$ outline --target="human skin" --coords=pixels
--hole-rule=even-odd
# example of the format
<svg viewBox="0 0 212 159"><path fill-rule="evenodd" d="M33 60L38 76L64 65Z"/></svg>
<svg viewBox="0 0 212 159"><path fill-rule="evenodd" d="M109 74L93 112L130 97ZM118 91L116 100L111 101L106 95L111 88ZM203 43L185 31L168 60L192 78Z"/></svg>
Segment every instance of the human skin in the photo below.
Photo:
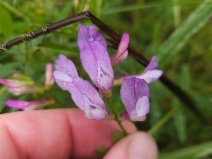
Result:
<svg viewBox="0 0 212 159"><path fill-rule="evenodd" d="M115 130L121 130L115 121L105 120L93 120L87 119L82 111L78 109L57 109L53 110L46 110L28 111L9 113L0 115L0 157L3 159L67 159L71 158L76 159L92 159L96 158L95 149L101 146L110 147L110 149L103 159L111 159L115 158L126 159L157 159L157 148L153 139L147 134L143 132L138 132L133 124L128 121L123 122L124 127L130 135L121 140L117 144L113 145L110 139L110 134Z"/></svg>

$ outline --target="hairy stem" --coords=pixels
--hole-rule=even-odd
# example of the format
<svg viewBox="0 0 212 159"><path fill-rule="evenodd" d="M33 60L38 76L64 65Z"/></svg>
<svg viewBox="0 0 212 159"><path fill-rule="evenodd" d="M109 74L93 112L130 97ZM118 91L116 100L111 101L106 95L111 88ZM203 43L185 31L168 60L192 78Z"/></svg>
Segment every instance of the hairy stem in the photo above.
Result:
<svg viewBox="0 0 212 159"><path fill-rule="evenodd" d="M128 134L122 124L115 109L112 103L110 98L108 97L106 97L106 100L110 107L113 114L114 114L115 118L115 119L120 127L126 136Z"/></svg>

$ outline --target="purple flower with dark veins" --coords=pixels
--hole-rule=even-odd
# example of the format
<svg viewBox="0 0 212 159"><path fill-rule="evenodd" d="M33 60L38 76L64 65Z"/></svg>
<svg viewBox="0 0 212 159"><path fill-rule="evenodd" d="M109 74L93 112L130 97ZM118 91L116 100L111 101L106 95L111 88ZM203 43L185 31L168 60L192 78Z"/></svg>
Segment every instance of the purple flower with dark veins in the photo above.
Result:
<svg viewBox="0 0 212 159"><path fill-rule="evenodd" d="M148 85L145 81L145 80L134 77L127 77L129 78L125 78L124 82L122 83L121 90L121 99L125 106L127 111L122 114L122 117L126 118L124 119L129 119L133 121L144 121L146 118L146 114L150 113L149 112L150 106L148 96L149 98L149 90Z"/></svg>
<svg viewBox="0 0 212 159"><path fill-rule="evenodd" d="M87 118L99 120L104 119L109 116L109 114L105 105L102 99L96 89L87 81L79 77L75 66L71 60L67 59L67 57L63 55L59 55L59 59L55 61L55 65L56 71L53 72L53 77L54 75L55 80L59 86L61 88L64 90L68 90L71 94L72 98L75 103L85 114Z"/></svg>
<svg viewBox="0 0 212 159"><path fill-rule="evenodd" d="M80 52L80 56L82 63L83 66L86 72L87 72L91 79L94 83L100 90L100 92L107 94L111 89L114 79L114 73L111 64L108 52L107 51L107 47L106 42L104 38L100 33L95 30L93 26L88 27L88 28L80 24L79 26L78 39L78 44Z"/></svg>
<svg viewBox="0 0 212 159"><path fill-rule="evenodd" d="M163 73L163 71L161 70L156 69L158 66L157 57L155 56L153 56L150 62L143 72L139 75L134 76L141 79L144 79L147 83L151 83L155 81L160 78L160 77Z"/></svg>

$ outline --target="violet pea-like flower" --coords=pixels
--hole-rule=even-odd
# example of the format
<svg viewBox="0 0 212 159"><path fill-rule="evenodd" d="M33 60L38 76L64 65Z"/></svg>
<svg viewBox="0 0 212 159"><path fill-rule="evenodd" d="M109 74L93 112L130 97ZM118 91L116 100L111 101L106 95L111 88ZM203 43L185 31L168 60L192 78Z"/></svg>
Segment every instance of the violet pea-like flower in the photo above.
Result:
<svg viewBox="0 0 212 159"><path fill-rule="evenodd" d="M163 71L161 70L156 69L158 66L157 57L155 56L153 56L150 62L143 72L141 74L134 76L140 79L144 79L147 83L151 83L155 81L160 78L160 77L163 73Z"/></svg>
<svg viewBox="0 0 212 159"><path fill-rule="evenodd" d="M86 72L87 72L91 79L94 83L100 90L100 92L107 93L111 89L114 79L114 73L111 64L108 52L107 51L107 47L106 42L104 38L100 33L95 30L93 26L88 27L88 28L80 24L79 26L78 39L78 44L80 52L80 56L82 63L83 66Z"/></svg>
<svg viewBox="0 0 212 159"><path fill-rule="evenodd" d="M146 114L150 113L149 112L150 106L148 96L149 98L149 90L148 85L145 80L134 77L127 77L129 78L125 78L124 82L122 83L121 90L121 99L125 106L127 111L123 113L122 112L122 117L126 119L129 119L133 121L144 121L146 118Z"/></svg>
<svg viewBox="0 0 212 159"><path fill-rule="evenodd" d="M104 119L109 116L109 114L105 105L102 99L96 89L87 81L79 77L75 66L71 60L67 59L67 57L63 55L59 55L59 59L55 61L55 65L56 71L53 72L53 77L54 75L55 80L59 86L61 88L70 92L71 95L73 100L78 107L84 112L87 118L99 120Z"/></svg>

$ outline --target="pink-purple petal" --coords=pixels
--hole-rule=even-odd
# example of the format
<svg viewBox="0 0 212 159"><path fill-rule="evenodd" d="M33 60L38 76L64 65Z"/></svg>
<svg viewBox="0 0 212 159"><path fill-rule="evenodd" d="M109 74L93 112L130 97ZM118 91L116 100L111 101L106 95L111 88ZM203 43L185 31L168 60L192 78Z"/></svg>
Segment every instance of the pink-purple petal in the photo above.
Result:
<svg viewBox="0 0 212 159"><path fill-rule="evenodd" d="M101 89L110 89L112 86L114 78L114 75L113 70L111 65L109 56L106 49L100 43L96 41L94 42L85 44L83 49L80 49L80 56L82 63L83 66L85 70L89 75L94 84Z"/></svg>
<svg viewBox="0 0 212 159"><path fill-rule="evenodd" d="M53 76L56 82L61 89L66 90L67 90L66 85L67 82L72 82L72 77L71 77L63 72L58 71L54 71L53 74Z"/></svg>
<svg viewBox="0 0 212 159"><path fill-rule="evenodd" d="M140 121L142 121L143 120L145 115L149 112L149 103L148 99L149 95L149 89L147 84L144 79L139 79L135 77L127 77L122 84L121 89L121 98L126 108L128 114L131 120Z"/></svg>
<svg viewBox="0 0 212 159"><path fill-rule="evenodd" d="M106 48L107 48L107 45L105 40L103 36L97 31L95 29L93 26L87 27L86 27L81 24L79 24L78 40L77 43L78 41L78 45L79 49L80 49L84 48L84 44L89 42L96 41L97 41Z"/></svg>
<svg viewBox="0 0 212 159"><path fill-rule="evenodd" d="M94 119L99 120L104 119L109 115L104 103L102 99L96 89L88 82L79 77L77 78L73 78L73 80L71 83L67 83L67 87L69 91L71 94L73 100L78 107L85 112L86 117L90 119Z"/></svg>
<svg viewBox="0 0 212 159"><path fill-rule="evenodd" d="M78 74L75 66L74 63L65 56L61 54L60 56L59 54L59 59L57 60L55 60L55 66L56 70L64 73L70 76L71 77L78 77Z"/></svg>
<svg viewBox="0 0 212 159"><path fill-rule="evenodd" d="M129 34L127 33L123 33L119 46L118 45L118 50L117 51L119 55L120 55L126 51L128 47L129 41Z"/></svg>
<svg viewBox="0 0 212 159"><path fill-rule="evenodd" d="M12 100L10 99L5 102L5 103L8 107L22 110L33 110L41 108L47 105L52 104L55 102L54 99L44 99L33 101L16 100Z"/></svg>
<svg viewBox="0 0 212 159"><path fill-rule="evenodd" d="M163 73L163 71L159 70L155 70L157 69L153 70L150 70L141 74L142 75L138 75L137 78L144 79L147 83L151 83L159 79Z"/></svg>
<svg viewBox="0 0 212 159"><path fill-rule="evenodd" d="M156 69L158 67L157 56L153 56L150 61L148 65L142 73L144 73L148 71Z"/></svg>

